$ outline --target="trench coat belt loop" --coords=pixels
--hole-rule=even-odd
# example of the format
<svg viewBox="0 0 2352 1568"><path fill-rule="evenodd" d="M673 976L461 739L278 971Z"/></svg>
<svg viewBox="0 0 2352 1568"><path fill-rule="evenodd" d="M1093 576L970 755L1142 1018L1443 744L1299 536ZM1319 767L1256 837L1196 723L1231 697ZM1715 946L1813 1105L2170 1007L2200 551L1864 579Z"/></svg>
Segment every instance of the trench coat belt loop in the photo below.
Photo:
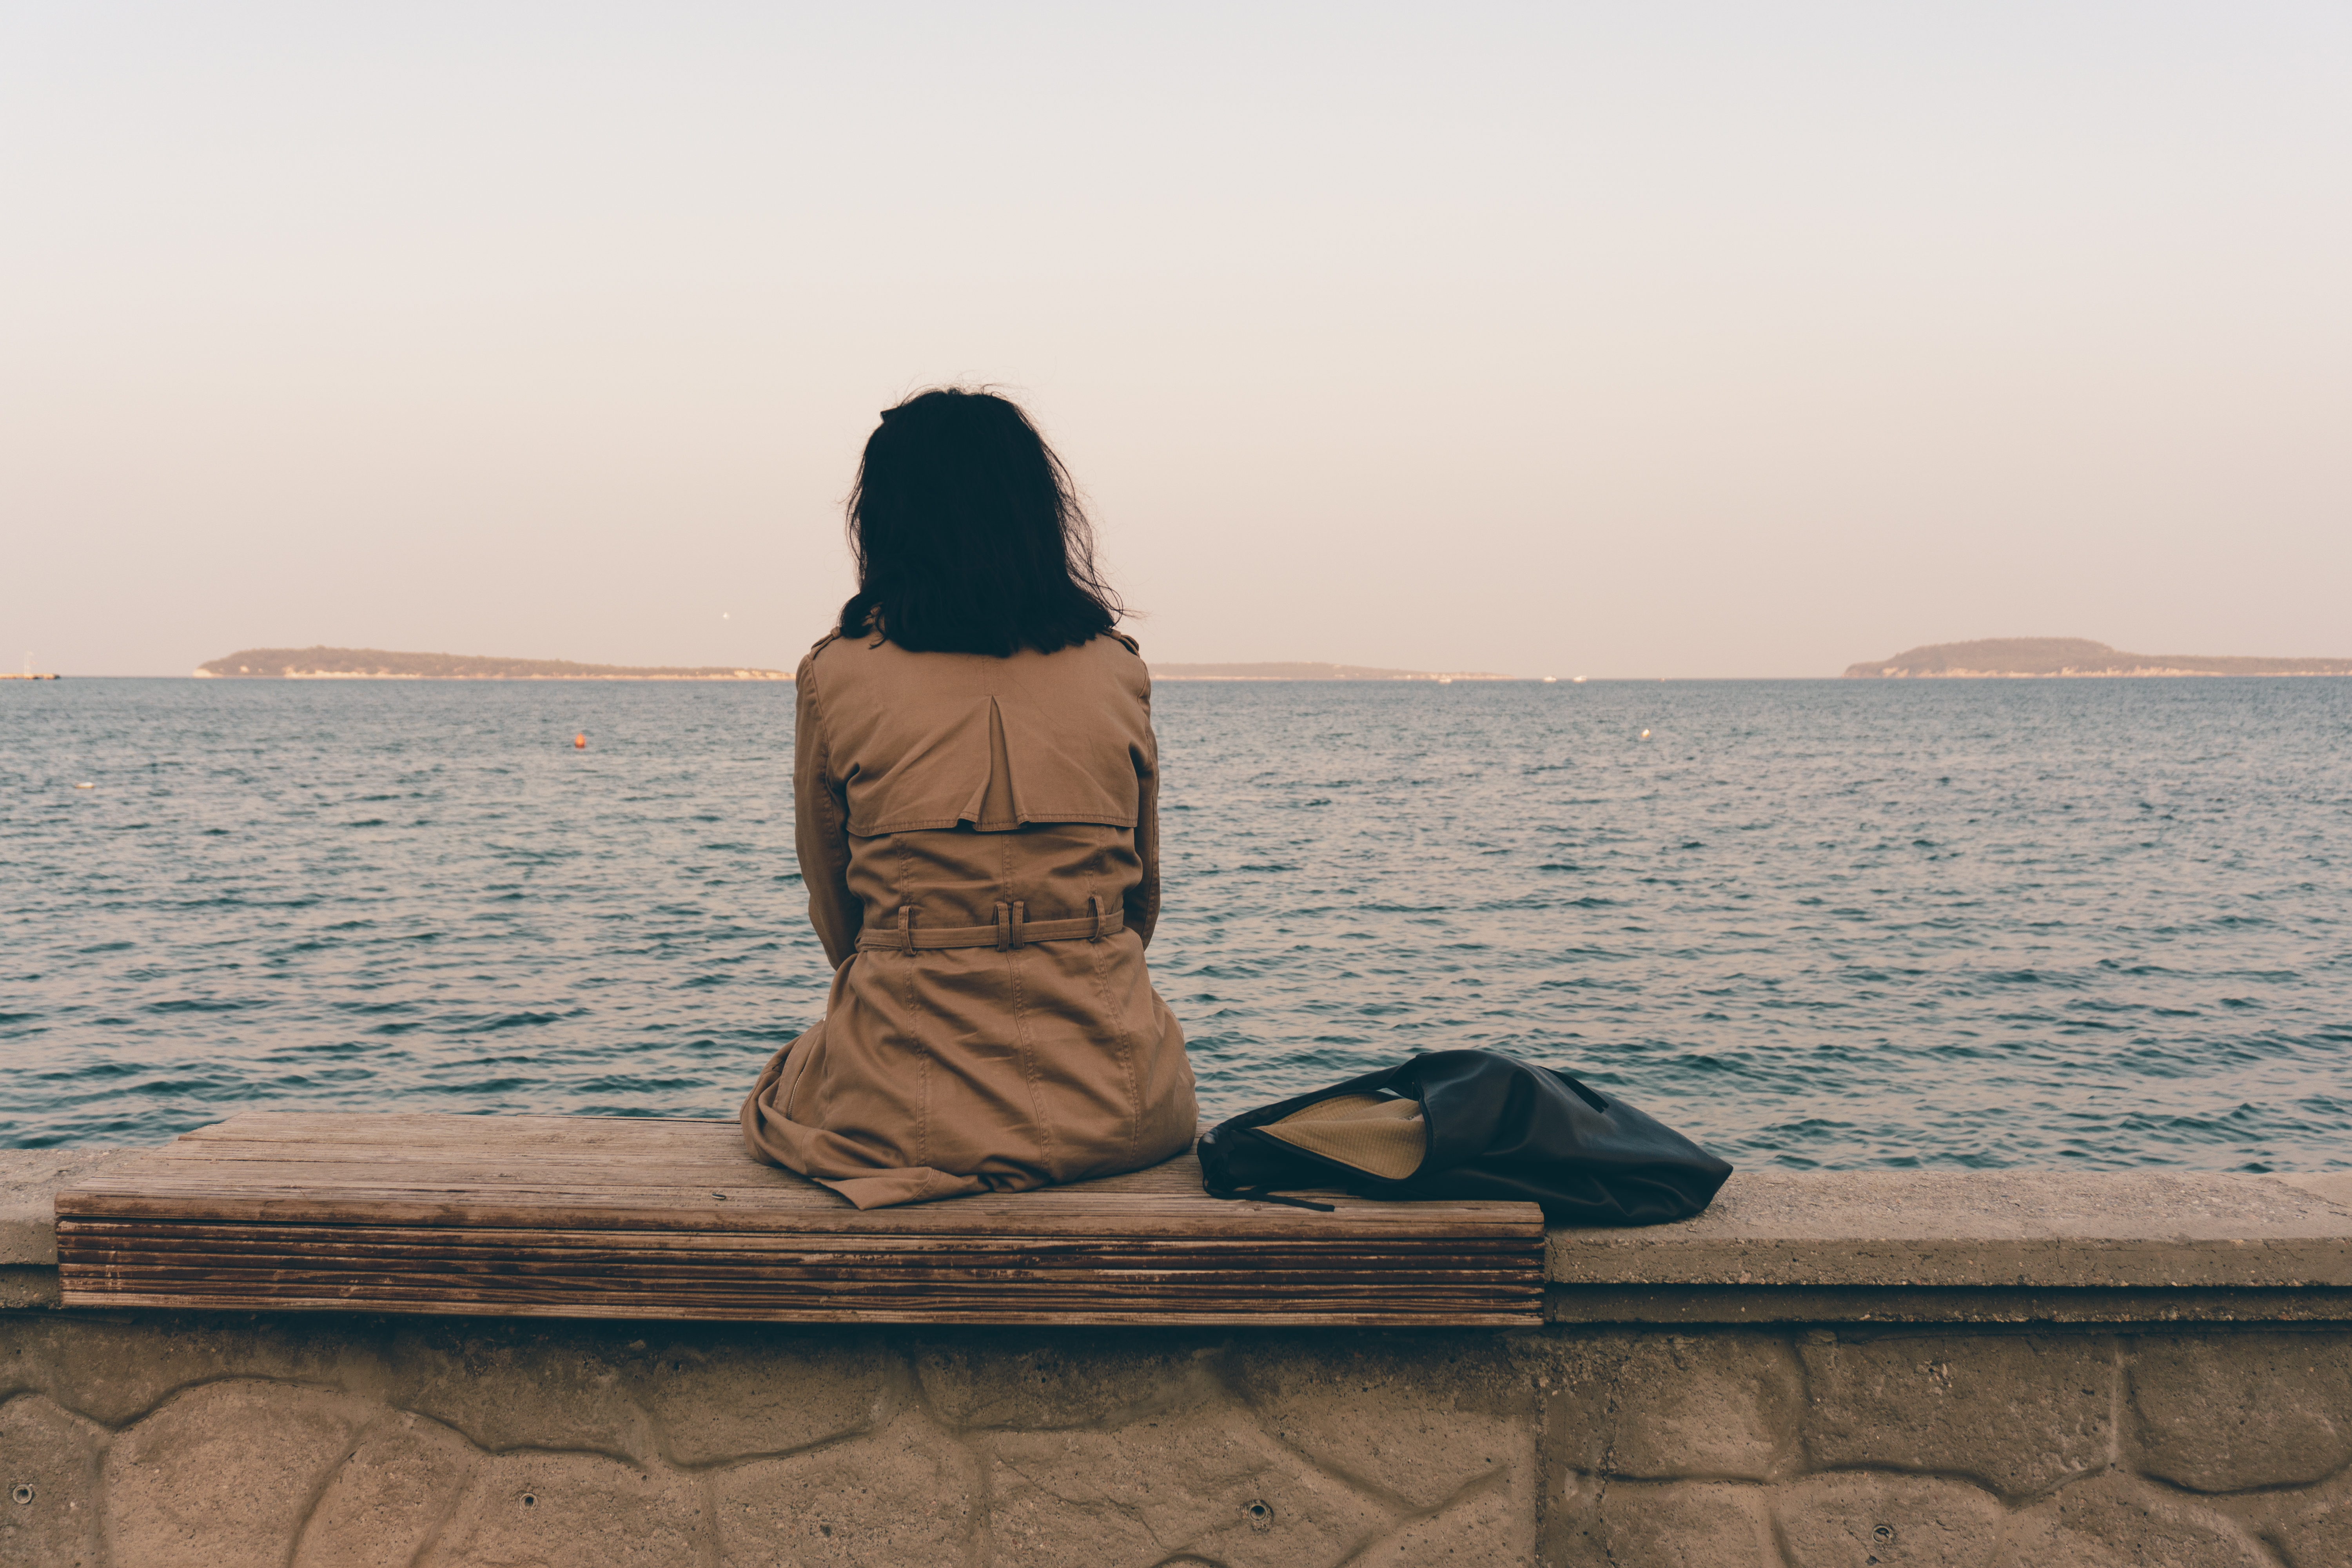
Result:
<svg viewBox="0 0 2352 1568"><path fill-rule="evenodd" d="M1098 942L1102 940L1103 929L1101 900L1098 894L1089 893L1087 902L1093 928L1087 940L1092 942Z"/></svg>
<svg viewBox="0 0 2352 1568"><path fill-rule="evenodd" d="M1008 904L1001 900L995 904L996 947L1001 951L1024 946L1025 901L1015 900Z"/></svg>
<svg viewBox="0 0 2352 1568"><path fill-rule="evenodd" d="M902 902L898 910L898 924L901 951L910 956L915 950L911 923L912 904Z"/></svg>

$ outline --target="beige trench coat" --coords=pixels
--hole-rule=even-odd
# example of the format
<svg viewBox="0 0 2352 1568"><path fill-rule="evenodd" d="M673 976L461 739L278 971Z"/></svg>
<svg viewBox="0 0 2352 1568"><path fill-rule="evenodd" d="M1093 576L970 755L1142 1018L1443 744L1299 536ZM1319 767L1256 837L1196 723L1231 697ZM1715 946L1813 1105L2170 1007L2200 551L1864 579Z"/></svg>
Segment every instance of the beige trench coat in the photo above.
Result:
<svg viewBox="0 0 2352 1568"><path fill-rule="evenodd" d="M1151 984L1143 955L1158 914L1157 769L1147 669L1129 641L1106 635L1074 648L1003 658L908 651L870 637L822 640L797 670L796 843L813 923L835 968L824 1019L771 1061L740 1113L753 1155L822 1181L863 1208L1079 1180L1152 1164L1184 1150L1195 1131L1194 1085L1178 1024Z"/></svg>

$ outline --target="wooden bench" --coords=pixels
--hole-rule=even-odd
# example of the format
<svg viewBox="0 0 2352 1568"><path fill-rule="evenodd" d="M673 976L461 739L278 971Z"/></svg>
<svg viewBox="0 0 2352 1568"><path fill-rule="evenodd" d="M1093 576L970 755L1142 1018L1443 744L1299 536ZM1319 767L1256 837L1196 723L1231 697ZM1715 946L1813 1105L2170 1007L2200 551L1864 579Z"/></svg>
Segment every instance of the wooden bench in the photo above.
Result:
<svg viewBox="0 0 2352 1568"><path fill-rule="evenodd" d="M1208 1198L1191 1154L1146 1171L1072 1186L862 1212L820 1185L749 1158L734 1121L247 1111L60 1192L55 1201L64 1305L606 1318L961 1323L1529 1326L1541 1321L1544 1228L1535 1205L1484 1202L1384 1203L1319 1193L1335 1213Z"/></svg>

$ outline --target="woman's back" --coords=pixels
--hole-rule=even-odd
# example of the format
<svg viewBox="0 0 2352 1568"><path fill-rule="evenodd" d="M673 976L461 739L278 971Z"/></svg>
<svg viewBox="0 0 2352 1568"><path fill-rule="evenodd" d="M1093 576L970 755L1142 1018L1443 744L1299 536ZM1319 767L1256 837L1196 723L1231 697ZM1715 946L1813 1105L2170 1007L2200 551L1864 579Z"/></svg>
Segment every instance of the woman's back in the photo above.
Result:
<svg viewBox="0 0 2352 1568"><path fill-rule="evenodd" d="M1024 648L1007 657L908 651L884 639L829 637L819 643L801 666L802 692L817 696L829 774L843 789L848 833L859 836L968 826L991 833L1042 822L1083 822L1133 828L1141 814L1140 794L1154 775L1149 674L1132 644L1114 634L1048 655Z"/></svg>
<svg viewBox="0 0 2352 1568"><path fill-rule="evenodd" d="M883 639L828 637L801 665L795 778L801 862L814 922L837 968L825 1021L773 1062L743 1113L753 1152L825 1181L862 1207L1071 1181L1154 1163L1189 1145L1196 1120L1192 1080L1177 1023L1151 987L1143 955L1157 914L1156 749L1150 723L1148 674L1129 642L1108 634L1047 655L1024 649L1008 658L906 650Z"/></svg>

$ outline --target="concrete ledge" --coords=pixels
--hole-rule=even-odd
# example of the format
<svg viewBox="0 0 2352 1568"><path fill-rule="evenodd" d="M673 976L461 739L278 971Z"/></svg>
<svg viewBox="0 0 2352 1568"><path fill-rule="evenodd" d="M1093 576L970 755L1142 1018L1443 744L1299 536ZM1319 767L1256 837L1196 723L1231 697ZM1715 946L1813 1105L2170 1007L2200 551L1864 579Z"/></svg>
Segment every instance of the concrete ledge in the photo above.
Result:
<svg viewBox="0 0 2352 1568"><path fill-rule="evenodd" d="M1982 1172L1737 1173L1705 1215L1679 1225L1633 1229L1552 1228L1547 1242L1547 1316L1556 1321L1601 1322L2352 1321L2352 1173L2277 1175L2168 1172L2083 1173ZM54 1194L142 1153L138 1150L0 1151L0 1307L56 1300Z"/></svg>
<svg viewBox="0 0 2352 1568"><path fill-rule="evenodd" d="M22 1151L0 1150L0 1268L46 1266L53 1271L58 1261L54 1203L56 1192L144 1152L139 1150L86 1148Z"/></svg>
<svg viewBox="0 0 2352 1568"><path fill-rule="evenodd" d="M2103 1173L1988 1171L1735 1173L1706 1215L1677 1225L1635 1229L1553 1229L1548 1234L1547 1279L1555 1286L1726 1286L2127 1289L2352 1288L2352 1173L2286 1177L2151 1171Z"/></svg>
<svg viewBox="0 0 2352 1568"><path fill-rule="evenodd" d="M1555 1285L1546 1289L1545 1315L1548 1322L1658 1326L1823 1323L1985 1325L2022 1324L2352 1323L2352 1289L2325 1287L2135 1289L2131 1288L1874 1287L1754 1285Z"/></svg>

